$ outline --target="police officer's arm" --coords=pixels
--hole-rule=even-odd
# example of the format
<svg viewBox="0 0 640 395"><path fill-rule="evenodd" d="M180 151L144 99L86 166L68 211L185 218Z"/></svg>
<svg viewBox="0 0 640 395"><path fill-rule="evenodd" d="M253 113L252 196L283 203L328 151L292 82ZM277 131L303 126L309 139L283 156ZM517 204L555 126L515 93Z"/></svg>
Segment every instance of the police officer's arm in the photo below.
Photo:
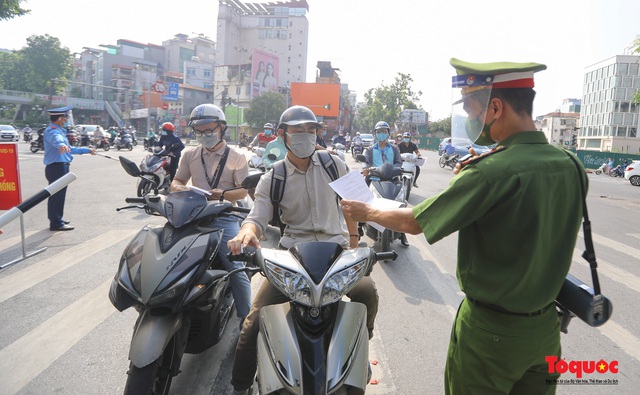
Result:
<svg viewBox="0 0 640 395"><path fill-rule="evenodd" d="M422 229L414 217L411 208L402 208L387 210L382 210L376 209L366 203L350 200L342 200L341 203L345 218L350 217L353 221L362 222L373 221L385 227L398 232L414 234L414 235L422 233Z"/></svg>

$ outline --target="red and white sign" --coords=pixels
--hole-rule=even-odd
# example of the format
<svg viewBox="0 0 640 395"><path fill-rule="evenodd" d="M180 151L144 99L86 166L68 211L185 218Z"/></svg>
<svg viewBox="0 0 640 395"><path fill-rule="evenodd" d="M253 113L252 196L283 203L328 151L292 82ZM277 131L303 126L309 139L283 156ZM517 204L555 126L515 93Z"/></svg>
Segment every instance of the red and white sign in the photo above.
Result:
<svg viewBox="0 0 640 395"><path fill-rule="evenodd" d="M154 91L158 93L164 93L166 89L165 85L161 81L157 81L153 86Z"/></svg>
<svg viewBox="0 0 640 395"><path fill-rule="evenodd" d="M18 155L16 144L0 144L0 210L7 210L19 205L22 201L21 194Z"/></svg>
<svg viewBox="0 0 640 395"><path fill-rule="evenodd" d="M167 103L163 103L162 105L162 109L165 110L166 110L170 107L169 106Z"/></svg>

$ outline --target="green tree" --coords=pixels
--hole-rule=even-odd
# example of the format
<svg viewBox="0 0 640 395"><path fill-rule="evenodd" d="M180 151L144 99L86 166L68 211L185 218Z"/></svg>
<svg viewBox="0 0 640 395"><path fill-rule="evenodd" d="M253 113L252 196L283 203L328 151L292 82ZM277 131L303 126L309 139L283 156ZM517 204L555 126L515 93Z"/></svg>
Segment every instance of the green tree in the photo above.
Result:
<svg viewBox="0 0 640 395"><path fill-rule="evenodd" d="M20 7L20 3L25 0L0 0L0 20L7 20L11 19L15 17L22 16L31 12L32 11L28 9L24 9Z"/></svg>
<svg viewBox="0 0 640 395"><path fill-rule="evenodd" d="M286 108L287 104L286 95L276 92L265 92L252 100L250 108L245 111L245 119L252 127L262 127L266 122L277 123L281 115Z"/></svg>
<svg viewBox="0 0 640 395"><path fill-rule="evenodd" d="M446 136L451 136L451 116L449 116L449 117L441 119L430 124L430 131L433 133L443 132Z"/></svg>
<svg viewBox="0 0 640 395"><path fill-rule="evenodd" d="M386 121L392 128L399 116L401 111L407 109L417 109L416 103L422 94L422 91L414 92L411 87L413 80L410 74L398 73L393 83L387 86L383 84L379 87L369 89L365 94L365 106L359 110L355 122L357 129L364 131L371 131L378 121Z"/></svg>
<svg viewBox="0 0 640 395"><path fill-rule="evenodd" d="M640 54L640 35L637 35L633 43L634 50L633 53L637 53ZM636 91L636 92L633 99L633 103L640 103L640 89Z"/></svg>
<svg viewBox="0 0 640 395"><path fill-rule="evenodd" d="M21 67L22 65L21 54L17 52L0 52L0 89L13 90L21 90L24 86L24 80Z"/></svg>
<svg viewBox="0 0 640 395"><path fill-rule="evenodd" d="M61 92L68 83L67 81L71 78L73 69L72 56L68 48L62 47L58 38L46 34L42 36L32 36L27 39L27 46L19 51L22 56L21 61L22 76L25 86L22 90L39 93L50 94L56 94Z"/></svg>

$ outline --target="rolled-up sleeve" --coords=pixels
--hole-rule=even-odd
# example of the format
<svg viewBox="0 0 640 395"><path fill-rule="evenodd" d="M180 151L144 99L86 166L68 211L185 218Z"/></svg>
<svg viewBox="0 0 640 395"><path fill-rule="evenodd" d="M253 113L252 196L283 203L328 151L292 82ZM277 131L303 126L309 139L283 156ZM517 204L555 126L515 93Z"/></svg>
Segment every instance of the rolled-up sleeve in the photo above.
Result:
<svg viewBox="0 0 640 395"><path fill-rule="evenodd" d="M243 225L246 223L251 223L258 227L262 235L264 233L273 215L273 206L270 197L270 186L273 172L271 171L262 176L256 188L254 205L244 221L243 220Z"/></svg>

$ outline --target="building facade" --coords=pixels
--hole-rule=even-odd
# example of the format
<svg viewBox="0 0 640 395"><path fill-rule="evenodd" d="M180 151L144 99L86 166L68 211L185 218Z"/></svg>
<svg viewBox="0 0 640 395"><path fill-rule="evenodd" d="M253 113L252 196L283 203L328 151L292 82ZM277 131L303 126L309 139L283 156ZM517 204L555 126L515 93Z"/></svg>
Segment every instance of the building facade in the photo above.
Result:
<svg viewBox="0 0 640 395"><path fill-rule="evenodd" d="M571 112L567 113L561 112L552 112L541 117L537 120L539 129L544 133L547 139L550 144L557 145L567 149L574 147L574 141L577 141L577 137L580 124L580 114L576 112Z"/></svg>
<svg viewBox="0 0 640 395"><path fill-rule="evenodd" d="M578 149L587 150L635 153L640 152L640 140L638 133L640 118L640 104L634 104L632 100L635 94L640 88L640 56L624 55L618 55L585 68L583 93L580 120L581 125L578 140Z"/></svg>
<svg viewBox="0 0 640 395"><path fill-rule="evenodd" d="M274 1L259 3L251 3L238 0L219 0L217 27L216 66L232 69L243 68L241 74L230 72L216 73L214 88L214 103L222 100L225 92L233 96L242 91L247 81L243 74L252 76L252 93L247 100L265 90L279 91L283 88L288 88L292 82L305 82L308 46L308 21L306 17L309 7L306 0ZM269 84L263 74L274 73ZM240 106L247 107L249 103L241 98ZM259 59L264 59L264 71L260 63ZM245 68L247 64L251 65L251 70L247 72Z"/></svg>

